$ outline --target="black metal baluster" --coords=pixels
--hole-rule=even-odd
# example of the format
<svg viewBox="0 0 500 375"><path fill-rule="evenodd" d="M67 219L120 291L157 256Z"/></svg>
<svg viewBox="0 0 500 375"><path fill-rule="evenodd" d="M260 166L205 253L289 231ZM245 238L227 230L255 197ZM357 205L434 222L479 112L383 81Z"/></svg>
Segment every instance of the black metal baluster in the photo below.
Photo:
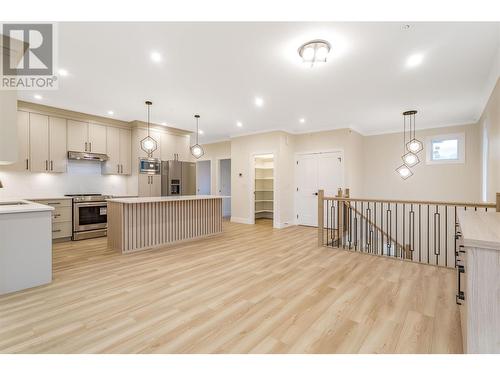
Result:
<svg viewBox="0 0 500 375"><path fill-rule="evenodd" d="M427 262L429 265L430 259L430 210L429 212L430 208L428 204L427 206Z"/></svg>
<svg viewBox="0 0 500 375"><path fill-rule="evenodd" d="M386 229L387 235L387 254L390 258L391 254L392 236L392 216L391 205L392 204L388 203L388 208L386 212L386 223L387 231Z"/></svg>
<svg viewBox="0 0 500 375"><path fill-rule="evenodd" d="M418 207L419 211L419 262L421 262L421 240L422 242L421 233L421 206L419 203Z"/></svg>
<svg viewBox="0 0 500 375"><path fill-rule="evenodd" d="M436 265L439 265L440 245L440 230L441 226L440 221L440 216L439 209L438 205L435 206L434 221L434 253L436 256Z"/></svg>

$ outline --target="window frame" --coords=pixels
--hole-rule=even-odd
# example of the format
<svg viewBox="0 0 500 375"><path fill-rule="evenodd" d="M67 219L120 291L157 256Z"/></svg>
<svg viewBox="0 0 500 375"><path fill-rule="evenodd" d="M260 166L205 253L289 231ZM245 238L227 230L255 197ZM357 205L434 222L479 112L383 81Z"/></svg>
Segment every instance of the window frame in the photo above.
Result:
<svg viewBox="0 0 500 375"><path fill-rule="evenodd" d="M465 133L452 133L450 134L442 134L431 136L426 137L426 164L430 165L447 164L465 164ZM455 140L456 139L458 143L457 147L458 159L448 160L432 160L432 146L435 141Z"/></svg>

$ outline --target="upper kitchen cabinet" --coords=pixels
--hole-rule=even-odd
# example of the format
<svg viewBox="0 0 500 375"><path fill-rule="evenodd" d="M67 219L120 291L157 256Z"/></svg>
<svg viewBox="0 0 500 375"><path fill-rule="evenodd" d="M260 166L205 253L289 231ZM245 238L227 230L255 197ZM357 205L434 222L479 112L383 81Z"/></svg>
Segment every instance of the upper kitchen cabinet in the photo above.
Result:
<svg viewBox="0 0 500 375"><path fill-rule="evenodd" d="M68 120L68 134L67 139L68 141L67 146L69 151L86 152L100 153L105 154L106 152L106 126L98 124L72 120Z"/></svg>
<svg viewBox="0 0 500 375"><path fill-rule="evenodd" d="M167 161L168 160L173 160L175 159L175 155L177 151L176 140L177 136L167 133L162 133L161 136L161 160Z"/></svg>
<svg viewBox="0 0 500 375"><path fill-rule="evenodd" d="M24 111L17 111L17 140L18 154L17 161L14 163L0 166L4 170L21 171L25 171L29 170L29 113Z"/></svg>
<svg viewBox="0 0 500 375"><path fill-rule="evenodd" d="M67 143L68 151L84 152L88 152L88 123L86 122L71 120L67 120Z"/></svg>
<svg viewBox="0 0 500 375"><path fill-rule="evenodd" d="M176 141L176 151L178 159L178 160L183 161L190 161L191 159L190 146L190 137L187 135L183 135L181 136L176 136L177 140Z"/></svg>
<svg viewBox="0 0 500 375"><path fill-rule="evenodd" d="M173 160L177 159L181 161L190 161L190 141L189 136L179 135L175 135L167 133L161 133L161 160Z"/></svg>
<svg viewBox="0 0 500 375"><path fill-rule="evenodd" d="M106 130L106 144L107 154L109 159L103 164L103 173L106 174L125 174L123 175L131 174L131 130L108 126Z"/></svg>
<svg viewBox="0 0 500 375"><path fill-rule="evenodd" d="M29 113L29 169L33 172L66 172L67 165L66 130L66 120L61 118L54 117L33 113Z"/></svg>
<svg viewBox="0 0 500 375"><path fill-rule="evenodd" d="M49 172L49 120L48 116L33 113L29 113L30 121L30 129L29 133L30 141L30 170L33 172Z"/></svg>
<svg viewBox="0 0 500 375"><path fill-rule="evenodd" d="M67 169L67 123L66 119L55 117L49 117L49 148L50 170L52 172L64 173Z"/></svg>
<svg viewBox="0 0 500 375"><path fill-rule="evenodd" d="M93 153L97 153L106 154L106 126L94 123L90 123L89 126L88 138L89 144L89 151Z"/></svg>

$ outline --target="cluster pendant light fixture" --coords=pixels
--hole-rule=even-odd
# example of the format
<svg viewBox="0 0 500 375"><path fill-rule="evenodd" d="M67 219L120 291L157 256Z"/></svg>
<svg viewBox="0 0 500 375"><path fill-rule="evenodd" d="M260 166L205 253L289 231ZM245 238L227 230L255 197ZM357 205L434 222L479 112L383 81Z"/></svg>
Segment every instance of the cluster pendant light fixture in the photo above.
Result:
<svg viewBox="0 0 500 375"><path fill-rule="evenodd" d="M196 141L195 145L191 146L190 151L191 149L191 154L197 159L204 155L204 151L201 145L200 146L198 141L199 129L199 121L200 115L197 114L194 116L196 120Z"/></svg>
<svg viewBox="0 0 500 375"><path fill-rule="evenodd" d="M402 179L407 179L413 175L411 168L417 165L420 161L420 160L417 154L423 150L423 146L422 142L415 138L415 116L418 112L415 110L410 110L403 112L404 123L403 140L403 154L402 156L403 164L398 167L396 171ZM408 143L406 136L407 122L408 124Z"/></svg>
<svg viewBox="0 0 500 375"><path fill-rule="evenodd" d="M152 102L148 100L149 101L145 101L145 103L147 107L147 136L143 139L142 139L140 143L141 145L141 149L147 153L148 158L152 158L153 154L153 152L157 149L158 145L156 140L150 136L150 108L152 104Z"/></svg>

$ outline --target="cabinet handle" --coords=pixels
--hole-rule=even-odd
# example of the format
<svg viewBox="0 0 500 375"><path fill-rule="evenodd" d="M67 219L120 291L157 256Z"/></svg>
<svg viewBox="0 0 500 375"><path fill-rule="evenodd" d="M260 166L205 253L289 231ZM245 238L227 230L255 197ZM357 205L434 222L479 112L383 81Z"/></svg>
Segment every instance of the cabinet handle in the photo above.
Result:
<svg viewBox="0 0 500 375"><path fill-rule="evenodd" d="M120 166L118 163L117 168L117 173L120 173Z"/></svg>
<svg viewBox="0 0 500 375"><path fill-rule="evenodd" d="M89 142L89 150L91 153L92 149L92 144L93 143Z"/></svg>
<svg viewBox="0 0 500 375"><path fill-rule="evenodd" d="M46 160L45 163L45 168L47 172L48 169L48 160Z"/></svg>
<svg viewBox="0 0 500 375"><path fill-rule="evenodd" d="M62 215L60 214L54 214L53 217L56 218L60 217Z"/></svg>
<svg viewBox="0 0 500 375"><path fill-rule="evenodd" d="M61 229L57 229L59 230L52 230L52 234L53 233L61 232Z"/></svg>
<svg viewBox="0 0 500 375"><path fill-rule="evenodd" d="M48 202L47 205L58 205L61 203L59 202Z"/></svg>
<svg viewBox="0 0 500 375"><path fill-rule="evenodd" d="M87 153L87 142L85 142L85 150Z"/></svg>
<svg viewBox="0 0 500 375"><path fill-rule="evenodd" d="M53 162L51 159L50 164L50 168L52 172L53 170Z"/></svg>
<svg viewBox="0 0 500 375"><path fill-rule="evenodd" d="M29 168L29 160L27 157L26 162L26 170L30 169Z"/></svg>

